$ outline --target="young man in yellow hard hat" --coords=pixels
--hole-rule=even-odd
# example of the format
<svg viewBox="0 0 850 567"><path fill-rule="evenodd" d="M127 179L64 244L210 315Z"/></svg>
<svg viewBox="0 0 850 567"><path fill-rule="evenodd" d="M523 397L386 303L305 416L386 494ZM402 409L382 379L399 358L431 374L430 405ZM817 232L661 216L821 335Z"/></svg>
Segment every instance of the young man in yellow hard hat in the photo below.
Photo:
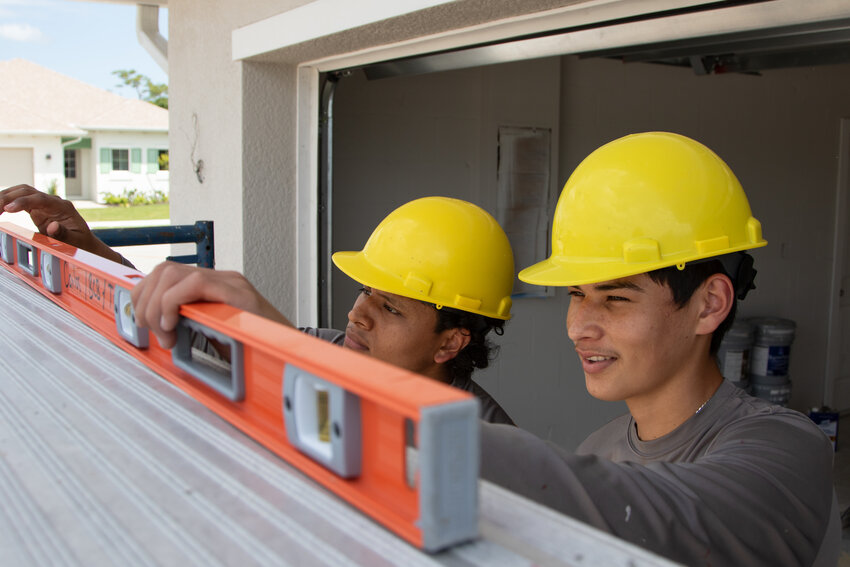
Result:
<svg viewBox="0 0 850 567"><path fill-rule="evenodd" d="M634 543L688 565L835 565L838 551L838 525L832 485L832 448L826 436L805 415L750 396L722 378L714 357L720 342L733 320L737 303L753 285L752 257L742 251L766 245L759 222L752 216L747 198L729 167L708 148L684 136L657 132L627 136L600 147L580 164L563 188L554 216L551 257L520 272L519 279L536 285L567 286L571 297L566 326L584 370L587 391L601 400L624 400L630 412L591 434L573 455L519 429L482 425L482 476Z"/></svg>
<svg viewBox="0 0 850 567"><path fill-rule="evenodd" d="M474 369L487 367L495 349L487 337L491 331L500 335L510 314L514 270L513 257L508 238L493 217L479 207L465 201L442 197L427 197L406 203L389 214L376 228L361 252L335 252L333 262L345 273L363 286L349 313L346 330L302 328L304 332L474 393L480 402L482 420L513 425L511 418L485 390L470 378ZM158 265L132 292L137 324L150 328L164 348L173 347L180 305L197 301L223 302L293 327L292 323L265 299L243 275L230 271L217 271L168 262ZM71 203L28 186L18 186L0 192L0 210L11 212L27 210L40 231L76 246L122 263L127 261L95 237Z"/></svg>

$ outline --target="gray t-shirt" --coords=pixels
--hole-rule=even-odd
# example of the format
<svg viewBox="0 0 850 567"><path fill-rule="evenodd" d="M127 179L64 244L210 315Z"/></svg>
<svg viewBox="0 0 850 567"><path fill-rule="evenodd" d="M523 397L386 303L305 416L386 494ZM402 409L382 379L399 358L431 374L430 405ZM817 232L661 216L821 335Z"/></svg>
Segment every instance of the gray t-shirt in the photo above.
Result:
<svg viewBox="0 0 850 567"><path fill-rule="evenodd" d="M480 417L484 422L512 425L516 425L505 411L487 392L471 379L463 381L453 380L449 385L469 392L475 395L478 399L480 403ZM333 329L303 327L298 329L308 334L338 345L342 345L344 341L345 332Z"/></svg>
<svg viewBox="0 0 850 567"><path fill-rule="evenodd" d="M824 540L832 503L832 445L820 429L807 416L753 397L725 381L703 409L666 436L650 441L640 441L631 415L619 417L589 436L574 455L519 429L482 424L482 477L671 559L691 565L811 565Z"/></svg>

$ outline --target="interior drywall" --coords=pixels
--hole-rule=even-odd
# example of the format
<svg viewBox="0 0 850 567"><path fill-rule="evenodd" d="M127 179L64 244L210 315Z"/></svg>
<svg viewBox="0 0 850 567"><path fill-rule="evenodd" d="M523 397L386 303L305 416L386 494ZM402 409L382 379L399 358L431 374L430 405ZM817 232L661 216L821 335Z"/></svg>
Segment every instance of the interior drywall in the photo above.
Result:
<svg viewBox="0 0 850 567"><path fill-rule="evenodd" d="M830 66L772 71L757 75L695 76L689 69L566 57L370 82L355 74L338 84L334 105L333 250L359 249L381 217L406 200L429 194L456 196L492 208L495 185L495 128L500 124L542 126L555 118L559 163L554 173L558 191L579 161L600 144L630 132L671 129L703 141L730 164L748 193L755 216L762 221L769 247L754 252L758 270L757 289L740 307L741 316L774 316L792 319L799 325L791 356L792 408L805 409L822 403L836 179L839 119L850 111L850 66ZM475 376L523 427L569 448L577 445L586 434L625 409L623 405L599 402L587 396L581 371L564 328L568 297L562 289L549 298L518 299L495 365ZM334 271L334 325L342 327L357 286Z"/></svg>

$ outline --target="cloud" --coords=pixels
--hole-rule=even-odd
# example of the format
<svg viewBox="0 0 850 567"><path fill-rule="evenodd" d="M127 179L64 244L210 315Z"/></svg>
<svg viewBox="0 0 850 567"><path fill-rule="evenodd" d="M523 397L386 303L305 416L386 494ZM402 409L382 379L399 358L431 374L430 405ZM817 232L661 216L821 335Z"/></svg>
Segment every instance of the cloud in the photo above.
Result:
<svg viewBox="0 0 850 567"><path fill-rule="evenodd" d="M0 6L22 6L26 7L39 6L55 6L60 4L54 0L0 0Z"/></svg>
<svg viewBox="0 0 850 567"><path fill-rule="evenodd" d="M38 29L28 24L0 24L0 38L13 41L30 42L41 40L43 36L42 32Z"/></svg>

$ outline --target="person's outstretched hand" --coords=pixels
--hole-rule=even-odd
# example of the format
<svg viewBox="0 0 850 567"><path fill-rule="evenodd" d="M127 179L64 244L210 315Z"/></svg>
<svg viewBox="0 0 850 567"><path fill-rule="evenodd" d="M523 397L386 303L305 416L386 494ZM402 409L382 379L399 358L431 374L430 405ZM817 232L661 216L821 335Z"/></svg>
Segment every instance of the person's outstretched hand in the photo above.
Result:
<svg viewBox="0 0 850 567"><path fill-rule="evenodd" d="M71 202L60 197L42 192L28 185L18 185L0 191L0 213L5 212L13 213L23 211L27 211L39 232L76 247L120 263L121 256L96 237Z"/></svg>

